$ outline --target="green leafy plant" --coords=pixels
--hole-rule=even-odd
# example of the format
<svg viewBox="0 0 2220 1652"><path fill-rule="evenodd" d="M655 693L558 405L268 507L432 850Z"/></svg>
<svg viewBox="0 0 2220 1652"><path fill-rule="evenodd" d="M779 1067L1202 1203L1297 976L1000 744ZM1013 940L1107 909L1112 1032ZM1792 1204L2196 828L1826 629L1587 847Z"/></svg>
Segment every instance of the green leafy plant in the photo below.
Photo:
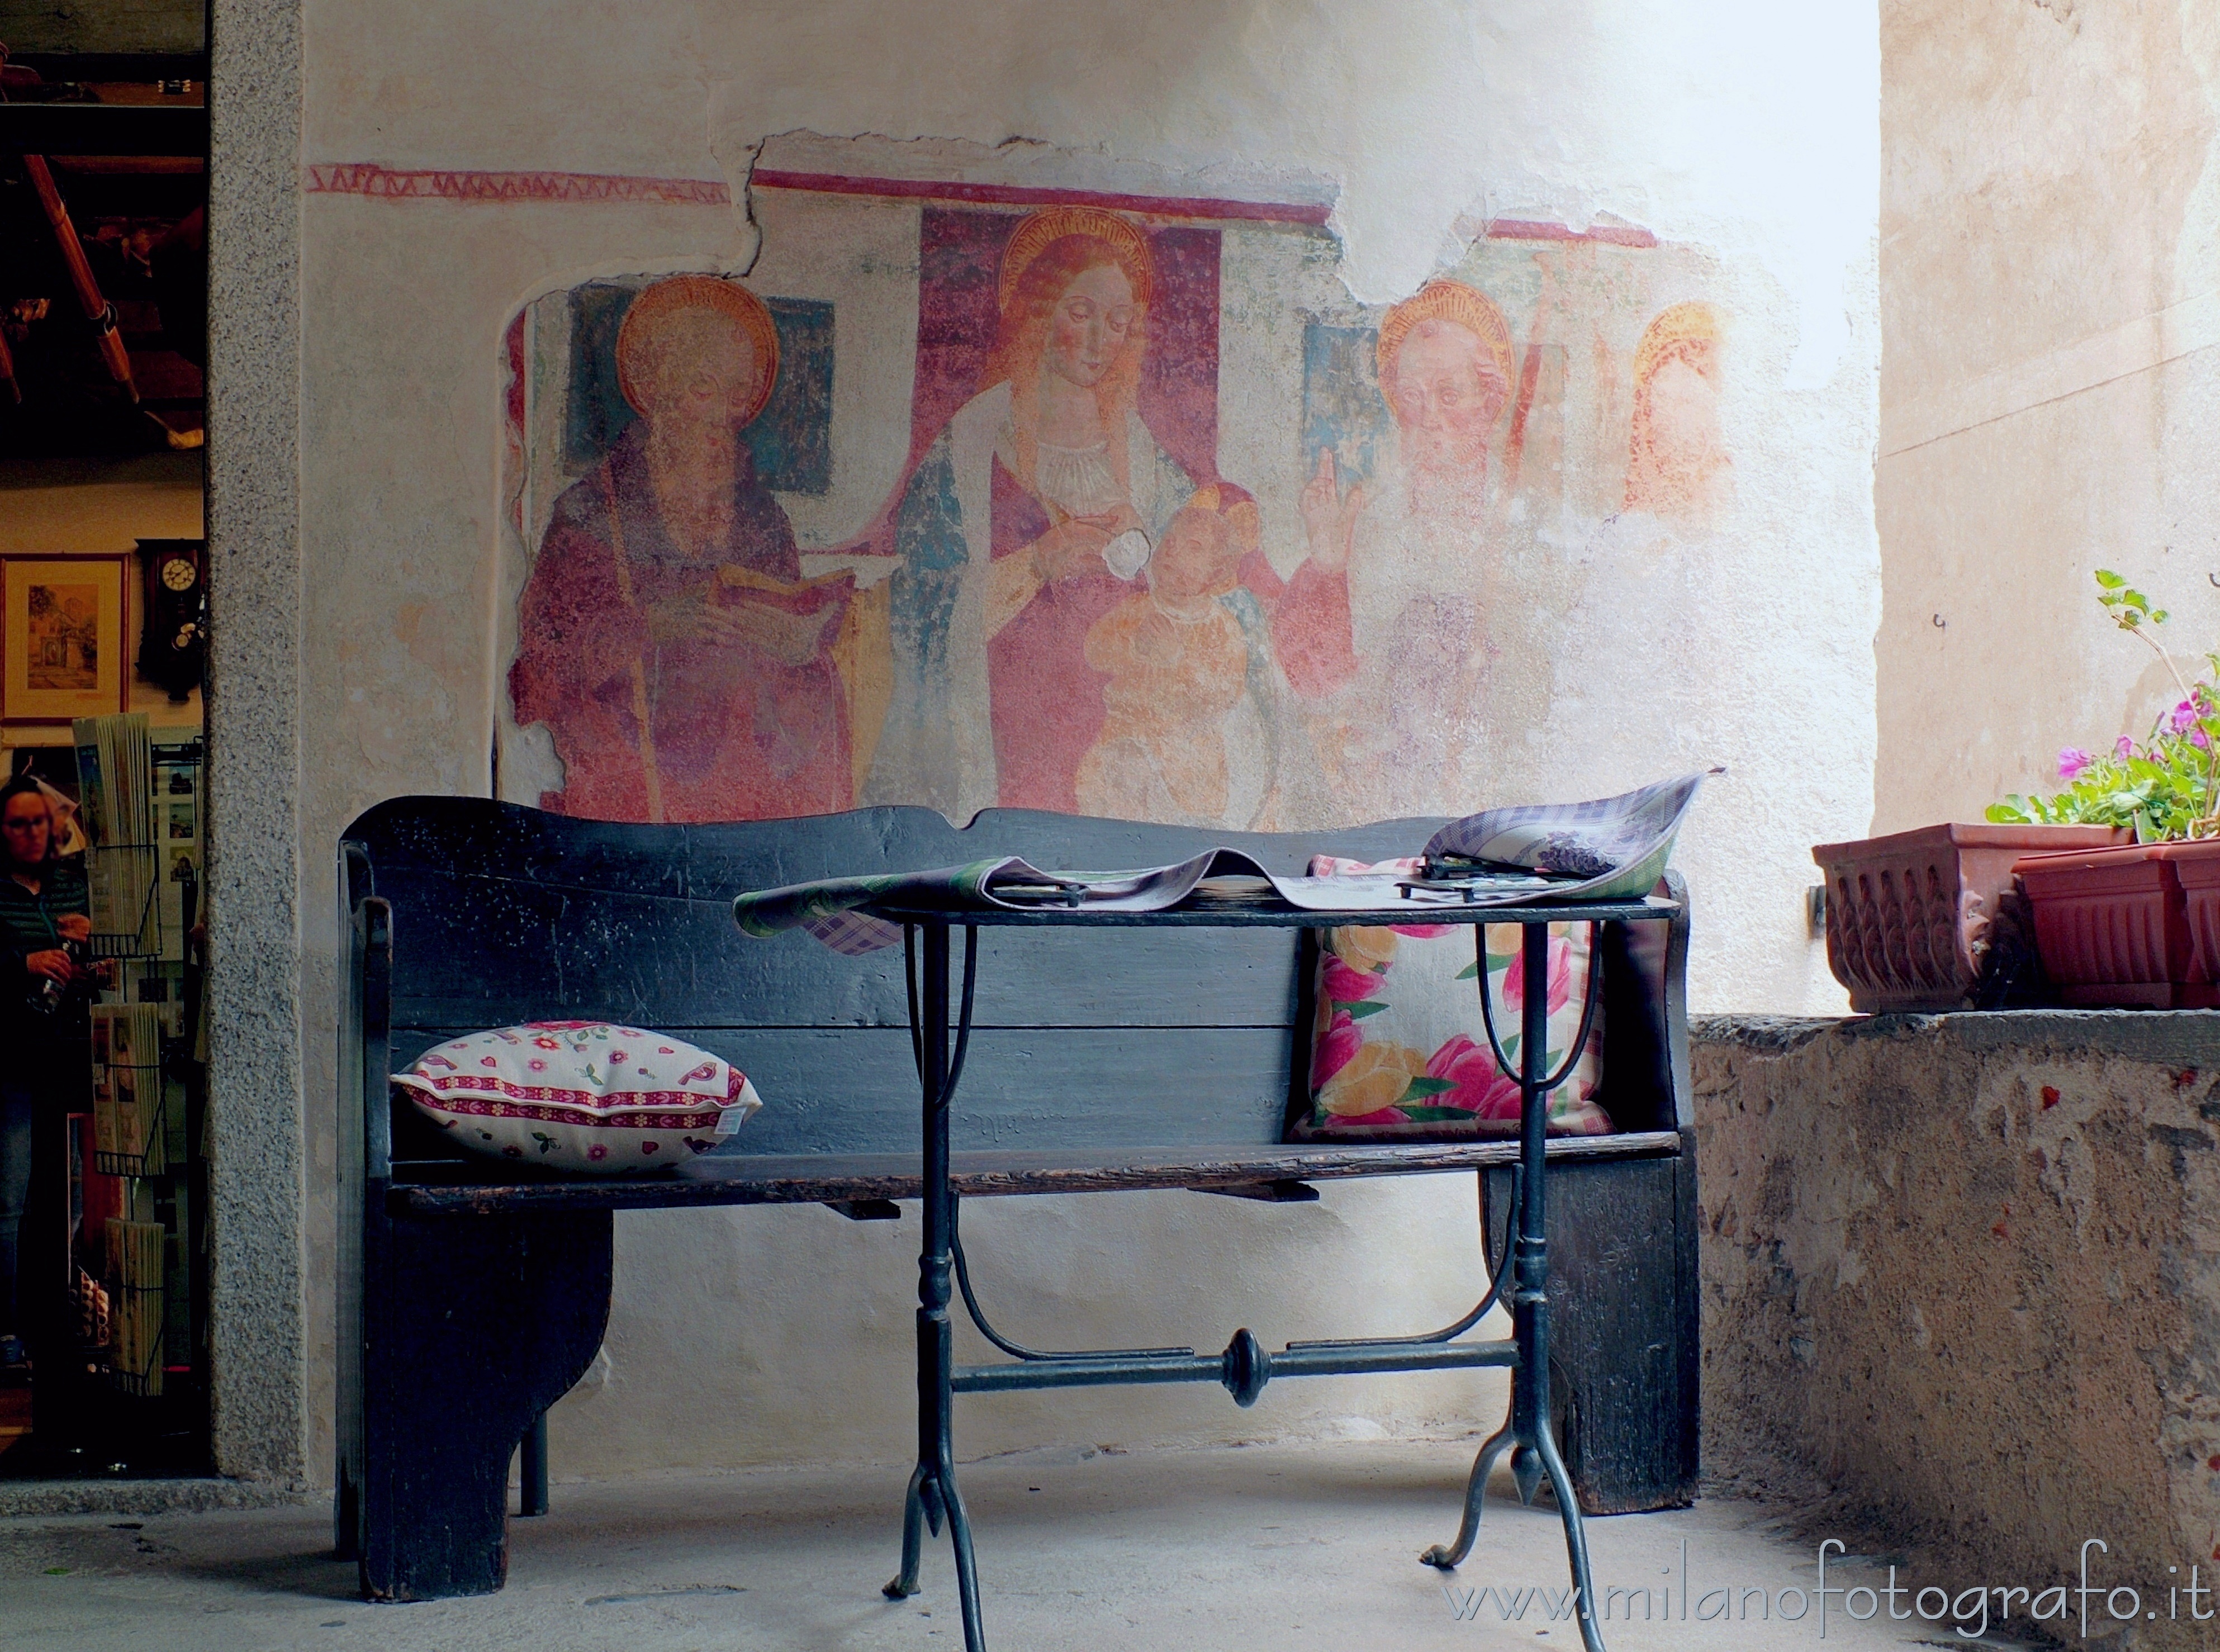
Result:
<svg viewBox="0 0 2220 1652"><path fill-rule="evenodd" d="M2173 677L2180 699L2159 716L2143 743L2123 732L2107 754L2068 746L2059 753L2058 772L2067 789L2049 797L2013 795L1988 807L1986 819L2003 824L2087 824L2133 828L2139 842L2164 841L2220 835L2220 653L2206 653L2207 671L2193 684L2187 681L2154 634L2169 616L2116 572L2101 569L2095 573L2099 602L2117 626L2153 650Z"/></svg>

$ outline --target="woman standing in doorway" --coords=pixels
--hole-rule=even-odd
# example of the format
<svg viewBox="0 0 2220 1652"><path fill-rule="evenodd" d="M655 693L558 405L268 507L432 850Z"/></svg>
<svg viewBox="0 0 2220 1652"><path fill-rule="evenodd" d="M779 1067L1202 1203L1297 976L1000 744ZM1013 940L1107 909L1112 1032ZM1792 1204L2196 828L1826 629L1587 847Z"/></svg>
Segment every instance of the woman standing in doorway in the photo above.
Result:
<svg viewBox="0 0 2220 1652"><path fill-rule="evenodd" d="M67 1109L68 1097L84 1089L89 1071L88 969L71 950L90 936L83 857L56 855L57 825L47 794L34 779L22 775L0 788L0 1035L9 1052L0 1065L0 1368L25 1362L24 1339L35 1305L22 1281L32 1275L24 1264L23 1225L33 1185L34 1138L59 1139L52 1126ZM33 1244L29 1251L43 1259L48 1247Z"/></svg>

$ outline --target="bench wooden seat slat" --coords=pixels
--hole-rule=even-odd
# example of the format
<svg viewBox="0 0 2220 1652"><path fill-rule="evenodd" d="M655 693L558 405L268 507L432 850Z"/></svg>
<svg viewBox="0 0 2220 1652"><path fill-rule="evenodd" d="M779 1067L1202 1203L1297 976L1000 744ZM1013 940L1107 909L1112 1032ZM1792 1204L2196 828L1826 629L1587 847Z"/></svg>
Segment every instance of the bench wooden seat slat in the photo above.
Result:
<svg viewBox="0 0 2220 1652"><path fill-rule="evenodd" d="M1121 1150L1114 1157L1045 1151L954 1152L950 1179L959 1195L988 1196L1213 1187L1281 1180L1314 1180L1475 1169L1516 1163L1519 1144L1510 1139L1451 1144L1279 1146L1229 1145L1219 1151ZM596 1182L554 1179L496 1185L396 1185L388 1196L390 1207L428 1214L471 1214L917 1199L923 1185L918 1154L713 1156L689 1163L668 1176ZM1675 1132L1650 1131L1555 1138L1548 1144L1550 1159L1593 1160L1676 1155L1682 1144ZM422 1175L440 1162L418 1162L408 1169Z"/></svg>

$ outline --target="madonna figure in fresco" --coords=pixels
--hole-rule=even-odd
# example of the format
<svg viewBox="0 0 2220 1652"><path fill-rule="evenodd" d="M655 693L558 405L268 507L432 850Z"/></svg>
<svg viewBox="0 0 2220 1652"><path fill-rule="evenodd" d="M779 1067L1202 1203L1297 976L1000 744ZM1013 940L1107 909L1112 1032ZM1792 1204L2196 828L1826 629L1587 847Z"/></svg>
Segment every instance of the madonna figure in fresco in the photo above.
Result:
<svg viewBox="0 0 2220 1652"><path fill-rule="evenodd" d="M630 306L615 345L620 388L639 415L602 463L558 498L520 604L520 650L508 679L518 723L546 722L565 770L564 789L543 796L543 806L576 815L627 820L742 820L839 811L851 806L849 742L841 682L828 649L851 594L850 580L802 581L794 533L784 510L758 478L742 432L768 402L778 367L776 330L765 306L742 286L710 276L680 276L647 286Z"/></svg>
<svg viewBox="0 0 2220 1652"><path fill-rule="evenodd" d="M1460 281L1434 280L1382 318L1376 346L1380 383L1394 425L1394 452L1378 482L1342 488L1331 452L1323 452L1300 502L1313 558L1346 561L1354 672L1320 739L1338 772L1344 808L1357 817L1423 811L1461 813L1469 806L1463 782L1487 734L1493 630L1517 624L1497 614L1507 595L1506 502L1493 451L1513 383L1512 339L1500 309L1482 292Z"/></svg>
<svg viewBox="0 0 2220 1652"><path fill-rule="evenodd" d="M870 801L929 804L959 820L995 804L1076 812L1076 770L1103 724L1102 678L1084 663L1088 630L1134 589L1157 539L1195 484L1153 435L1135 408L1154 276L1145 236L1128 218L1096 208L1069 205L1028 215L1006 244L997 279L998 331L980 390L934 439L905 485L895 512L891 626L894 670L892 706L866 792Z"/></svg>

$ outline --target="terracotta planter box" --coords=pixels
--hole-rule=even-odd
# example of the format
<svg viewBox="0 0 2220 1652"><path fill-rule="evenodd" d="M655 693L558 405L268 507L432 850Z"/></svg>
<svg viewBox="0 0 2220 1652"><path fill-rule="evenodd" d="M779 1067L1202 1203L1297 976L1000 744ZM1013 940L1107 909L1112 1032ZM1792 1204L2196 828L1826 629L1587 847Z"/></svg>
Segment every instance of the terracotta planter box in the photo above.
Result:
<svg viewBox="0 0 2220 1652"><path fill-rule="evenodd" d="M2192 969L2200 972L2202 980L2220 984L2220 841L2210 840L2181 845L2173 862L2183 889L2186 916L2192 950Z"/></svg>
<svg viewBox="0 0 2220 1652"><path fill-rule="evenodd" d="M2074 1007L2220 1007L2220 841L2140 845L2027 857L2015 865L2030 909L2040 957L2061 999Z"/></svg>
<svg viewBox="0 0 2220 1652"><path fill-rule="evenodd" d="M1862 840L1816 846L1812 853L1827 877L1826 935L1830 969L1850 992L1852 1007L1860 1013L1947 1011L1973 1006L1999 949L2024 953L2033 947L2012 879L2014 863L2037 851L2092 850L2126 841L2130 834L2107 827L1948 824Z"/></svg>

